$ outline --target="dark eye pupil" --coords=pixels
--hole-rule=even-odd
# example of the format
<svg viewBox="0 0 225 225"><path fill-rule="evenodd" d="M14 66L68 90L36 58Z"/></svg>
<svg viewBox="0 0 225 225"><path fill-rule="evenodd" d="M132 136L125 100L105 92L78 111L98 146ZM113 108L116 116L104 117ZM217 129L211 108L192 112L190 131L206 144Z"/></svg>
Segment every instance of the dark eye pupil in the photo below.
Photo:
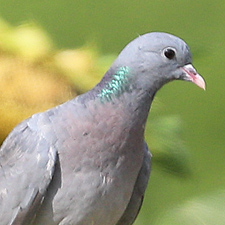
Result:
<svg viewBox="0 0 225 225"><path fill-rule="evenodd" d="M165 56L169 59L173 59L175 55L175 51L172 49L166 49L164 53Z"/></svg>

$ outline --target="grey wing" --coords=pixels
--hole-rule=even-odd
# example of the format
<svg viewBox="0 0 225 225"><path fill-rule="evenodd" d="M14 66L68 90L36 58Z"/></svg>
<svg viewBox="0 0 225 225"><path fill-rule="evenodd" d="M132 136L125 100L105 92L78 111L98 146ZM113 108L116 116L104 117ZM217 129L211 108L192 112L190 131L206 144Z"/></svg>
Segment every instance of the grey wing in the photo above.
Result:
<svg viewBox="0 0 225 225"><path fill-rule="evenodd" d="M57 155L55 149L48 142L43 135L39 133L37 129L32 129L37 125L34 117L29 120L26 120L15 128L9 135L4 142L0 150L0 217L1 225L10 225L12 224L17 225L30 223L35 215L36 211L43 201L44 195L53 175Z"/></svg>
<svg viewBox="0 0 225 225"><path fill-rule="evenodd" d="M146 142L145 145L143 163L136 181L132 195L129 203L125 211L120 219L117 223L117 225L129 225L133 224L140 210L143 201L144 195L148 182L150 174L151 166L151 155L149 151Z"/></svg>

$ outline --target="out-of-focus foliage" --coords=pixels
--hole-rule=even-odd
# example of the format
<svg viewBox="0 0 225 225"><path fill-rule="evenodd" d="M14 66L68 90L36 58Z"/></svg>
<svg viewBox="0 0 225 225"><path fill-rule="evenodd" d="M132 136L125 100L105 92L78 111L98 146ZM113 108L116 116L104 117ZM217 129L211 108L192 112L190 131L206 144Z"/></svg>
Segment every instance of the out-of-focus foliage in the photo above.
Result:
<svg viewBox="0 0 225 225"><path fill-rule="evenodd" d="M188 153L185 145L182 139L182 122L179 116L174 115L170 116L165 116L157 117L153 119L148 121L149 125L147 126L146 133L147 138L150 145L150 149L153 154L154 159L154 163L157 163L161 169L170 173L184 177L191 174L190 167L188 163Z"/></svg>
<svg viewBox="0 0 225 225"><path fill-rule="evenodd" d="M0 140L2 141L3 139L17 123L37 112L42 111L61 103L71 98L76 94L71 83L66 79L62 77L59 73L50 70L41 65L37 65L32 63L29 63L18 57L2 54L0 52L0 60L1 64L0 69L0 121L1 127L0 132L1 136Z"/></svg>
<svg viewBox="0 0 225 225"><path fill-rule="evenodd" d="M156 223L158 225L166 225L170 224L173 225L202 225L225 225L225 206L224 202L225 196L225 191L217 191L217 192L187 200L184 203L172 208L159 217Z"/></svg>
<svg viewBox="0 0 225 225"><path fill-rule="evenodd" d="M43 60L43 57L48 57L52 50L52 42L46 33L36 24L32 23L24 24L20 26L14 27L10 25L2 19L0 19L0 48L4 53L16 55L22 58L30 61L34 61Z"/></svg>
<svg viewBox="0 0 225 225"><path fill-rule="evenodd" d="M79 93L85 92L89 90L98 83L108 69L113 60L117 56L113 55L101 56L99 52L97 47L93 44L87 44L87 45L78 49L61 51L57 53L54 57L55 63L58 69L71 79Z"/></svg>
<svg viewBox="0 0 225 225"><path fill-rule="evenodd" d="M11 26L2 20L0 20L0 86L0 122L1 126L0 133L0 141L1 143L14 126L24 119L37 112L43 111L47 109L63 102L71 98L76 95L75 90L71 81L60 73L55 69L54 62L51 57L53 53L52 44L47 34L39 27L34 24L26 24L16 27Z"/></svg>

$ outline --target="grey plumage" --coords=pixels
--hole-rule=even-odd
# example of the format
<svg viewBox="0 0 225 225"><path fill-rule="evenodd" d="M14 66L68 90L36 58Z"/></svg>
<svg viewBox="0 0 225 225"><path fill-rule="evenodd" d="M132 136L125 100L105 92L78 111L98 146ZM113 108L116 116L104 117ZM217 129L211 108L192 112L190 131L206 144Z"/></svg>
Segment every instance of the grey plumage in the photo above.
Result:
<svg viewBox="0 0 225 225"><path fill-rule="evenodd" d="M150 154L144 139L145 124L153 98L158 89L171 80L188 80L205 89L204 81L191 65L191 56L188 46L180 39L172 35L164 33L149 33L139 37L127 45L115 61L100 83L90 91L68 102L42 113L36 114L24 121L11 132L1 147L0 154L0 219L2 225L14 224L87 225L128 225L133 223L140 209L150 173Z"/></svg>

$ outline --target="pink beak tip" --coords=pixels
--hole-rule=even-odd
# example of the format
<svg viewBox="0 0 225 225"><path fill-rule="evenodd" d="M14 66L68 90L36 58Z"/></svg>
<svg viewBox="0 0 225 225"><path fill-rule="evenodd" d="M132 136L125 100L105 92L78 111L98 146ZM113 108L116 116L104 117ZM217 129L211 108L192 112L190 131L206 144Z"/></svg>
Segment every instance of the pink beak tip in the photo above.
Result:
<svg viewBox="0 0 225 225"><path fill-rule="evenodd" d="M206 90L206 84L202 76L197 73L194 67L190 64L186 65L181 69L185 72L185 73L187 77L187 79L195 84L204 90Z"/></svg>

